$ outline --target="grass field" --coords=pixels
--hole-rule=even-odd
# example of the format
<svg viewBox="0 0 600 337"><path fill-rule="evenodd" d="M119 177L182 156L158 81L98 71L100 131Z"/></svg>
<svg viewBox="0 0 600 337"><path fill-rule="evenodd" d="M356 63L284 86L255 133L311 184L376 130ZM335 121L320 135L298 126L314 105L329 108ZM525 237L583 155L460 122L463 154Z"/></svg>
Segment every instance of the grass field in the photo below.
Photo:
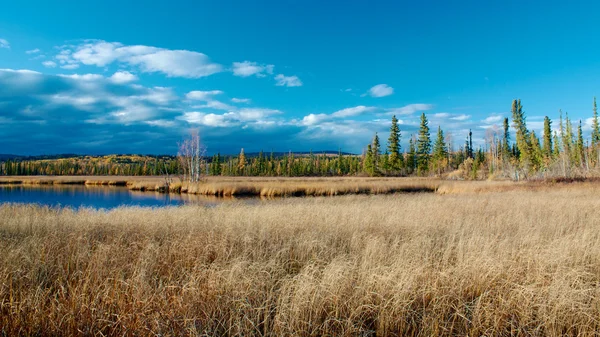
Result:
<svg viewBox="0 0 600 337"><path fill-rule="evenodd" d="M70 185L123 186L136 191L152 191L194 194L213 196L249 196L272 197L301 196L331 196L367 194L371 195L400 193L405 192L435 192L443 194L454 193L482 192L486 191L490 192L518 190L544 189L548 187L548 182L479 181L454 181L431 178L379 178L357 177L308 177L288 178L266 177L207 177L203 182L192 184L175 179L167 188L164 177L156 176L15 176L11 177L0 177L0 185L4 184L19 185Z"/></svg>
<svg viewBox="0 0 600 337"><path fill-rule="evenodd" d="M470 189L463 193L456 189L446 195L433 193L281 199L254 205L231 202L213 208L189 207L157 209L123 208L107 212L6 205L0 207L0 335L194 336L198 335L319 336L327 335L488 336L597 336L600 329L600 203L598 184L588 183L513 190L495 186L494 191Z"/></svg>

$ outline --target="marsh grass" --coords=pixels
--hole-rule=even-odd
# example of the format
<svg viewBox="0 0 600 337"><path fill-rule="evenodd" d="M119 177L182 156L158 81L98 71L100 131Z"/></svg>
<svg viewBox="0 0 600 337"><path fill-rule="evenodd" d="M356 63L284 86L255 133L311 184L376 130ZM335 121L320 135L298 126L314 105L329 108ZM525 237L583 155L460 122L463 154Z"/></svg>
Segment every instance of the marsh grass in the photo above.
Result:
<svg viewBox="0 0 600 337"><path fill-rule="evenodd" d="M431 194L284 199L255 204L227 203L214 208L188 207L154 209L122 208L107 212L84 209L77 210L8 205L0 207L0 335L192 336L199 335L315 336L332 335L481 336L519 335L526 336L597 336L600 329L600 203L595 185L571 185L557 189L437 195Z"/></svg>

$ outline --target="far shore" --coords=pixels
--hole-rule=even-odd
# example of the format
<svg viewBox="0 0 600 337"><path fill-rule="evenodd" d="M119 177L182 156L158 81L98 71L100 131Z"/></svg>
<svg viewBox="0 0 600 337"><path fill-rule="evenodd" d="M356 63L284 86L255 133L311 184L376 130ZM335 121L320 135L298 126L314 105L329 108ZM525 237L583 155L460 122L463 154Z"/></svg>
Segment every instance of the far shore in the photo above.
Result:
<svg viewBox="0 0 600 337"><path fill-rule="evenodd" d="M164 193L183 193L222 197L241 196L250 197L328 196L365 194L370 195L423 192L427 193L448 194L480 193L513 190L544 190L548 188L567 188L573 183L597 186L599 181L595 179L571 180L560 179L519 182L507 181L467 181L445 180L433 178L371 177L236 177L210 176L197 183L190 183L174 177L168 182L164 176L2 176L0 180L0 185L77 185L100 186L122 186L134 191L150 191Z"/></svg>

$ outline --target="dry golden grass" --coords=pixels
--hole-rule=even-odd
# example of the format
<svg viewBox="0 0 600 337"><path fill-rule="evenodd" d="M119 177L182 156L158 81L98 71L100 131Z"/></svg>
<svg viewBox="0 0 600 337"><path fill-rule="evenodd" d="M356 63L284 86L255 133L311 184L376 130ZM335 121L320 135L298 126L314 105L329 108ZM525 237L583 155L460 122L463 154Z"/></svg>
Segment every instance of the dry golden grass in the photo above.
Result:
<svg viewBox="0 0 600 337"><path fill-rule="evenodd" d="M597 336L600 329L600 202L595 185L567 185L554 189L438 195L434 194L404 194L385 196L346 196L334 198L283 199L252 204L228 203L213 208L189 207L159 209L123 208L108 212L0 205L0 335L194 336L199 335L321 336L325 335L488 336Z"/></svg>
<svg viewBox="0 0 600 337"><path fill-rule="evenodd" d="M212 196L250 196L273 197L300 196L332 196L352 194L389 194L401 192L436 192L442 194L494 192L516 190L542 190L558 185L581 184L598 184L599 181L584 181L549 183L550 181L514 182L510 181L451 181L432 178L370 178L364 177L288 178L266 177L207 177L204 182L192 184L175 180L168 188L170 193L179 193L196 194ZM57 185L65 184L108 185L127 186L130 190L167 192L164 177L104 176L24 176L22 177L0 177L0 184Z"/></svg>

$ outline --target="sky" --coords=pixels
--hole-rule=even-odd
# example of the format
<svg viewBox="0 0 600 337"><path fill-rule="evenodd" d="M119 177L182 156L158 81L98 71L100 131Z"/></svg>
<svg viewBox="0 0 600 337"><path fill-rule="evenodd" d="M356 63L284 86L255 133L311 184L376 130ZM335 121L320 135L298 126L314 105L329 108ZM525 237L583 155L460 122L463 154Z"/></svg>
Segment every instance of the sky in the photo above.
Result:
<svg viewBox="0 0 600 337"><path fill-rule="evenodd" d="M475 145L483 146L486 135L501 127L502 118L510 116L511 100L521 98L529 128L541 133L543 116L549 116L558 127L559 108L576 121L582 120L584 131L590 132L593 99L600 84L599 2L591 1L352 1L279 0L275 1L45 1L26 0L5 2L0 11L0 153L27 155L71 153L84 154L136 153L141 154L176 154L178 144L191 130L198 130L208 153L234 154L240 151L338 151L361 153L377 131L385 144L392 114L399 119L404 150L411 135L417 132L420 115L426 113L433 136L439 125L457 149L472 128Z"/></svg>

